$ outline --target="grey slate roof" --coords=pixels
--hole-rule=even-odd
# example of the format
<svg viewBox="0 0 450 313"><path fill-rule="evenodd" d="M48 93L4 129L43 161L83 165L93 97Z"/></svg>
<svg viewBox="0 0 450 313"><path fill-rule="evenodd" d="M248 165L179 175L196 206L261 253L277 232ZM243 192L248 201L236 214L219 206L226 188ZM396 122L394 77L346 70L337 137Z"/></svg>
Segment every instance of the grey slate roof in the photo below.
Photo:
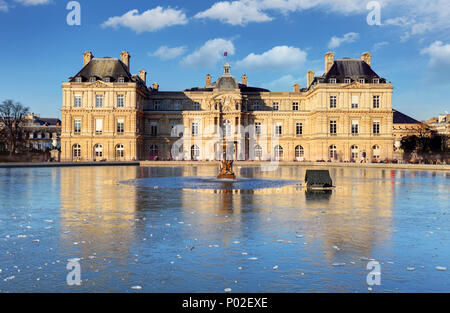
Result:
<svg viewBox="0 0 450 313"><path fill-rule="evenodd" d="M243 93L258 92L270 92L270 90L262 88L247 86L239 83L239 88ZM209 92L213 91L217 84L217 82L213 82L210 87L195 87L188 89L184 90L187 92Z"/></svg>
<svg viewBox="0 0 450 313"><path fill-rule="evenodd" d="M363 78L368 82L372 82L376 78L380 79L380 83L386 83L386 79L381 77L375 72L372 69L365 61L358 59L337 59L332 66L328 72L321 76L314 78L313 84L317 82L322 83L328 83L331 78L336 78L336 83L345 83L344 79L349 78L353 82Z"/></svg>
<svg viewBox="0 0 450 313"><path fill-rule="evenodd" d="M413 118L402 113L398 111L394 110L393 111L393 123L396 124L418 124L422 123L418 121Z"/></svg>
<svg viewBox="0 0 450 313"><path fill-rule="evenodd" d="M87 82L91 77L95 77L99 80L103 80L108 77L110 78L111 82L116 82L120 76L124 77L126 82L130 82L135 81L133 77L128 70L126 65L121 61L117 59L113 58L93 58L81 71L71 78L70 82L75 82L75 77L82 77L82 82Z"/></svg>

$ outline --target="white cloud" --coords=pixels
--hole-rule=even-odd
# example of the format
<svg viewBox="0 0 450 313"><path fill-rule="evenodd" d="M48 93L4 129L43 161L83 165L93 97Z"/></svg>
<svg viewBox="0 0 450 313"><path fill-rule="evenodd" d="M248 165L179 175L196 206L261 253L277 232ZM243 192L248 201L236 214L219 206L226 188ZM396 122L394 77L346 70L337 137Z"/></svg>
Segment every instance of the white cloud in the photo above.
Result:
<svg viewBox="0 0 450 313"><path fill-rule="evenodd" d="M9 8L8 9L8 5L4 0L0 0L0 12L8 12Z"/></svg>
<svg viewBox="0 0 450 313"><path fill-rule="evenodd" d="M16 0L14 1L22 4L26 6L32 6L46 4L48 4L52 1L50 0Z"/></svg>
<svg viewBox="0 0 450 313"><path fill-rule="evenodd" d="M217 64L217 62L223 59L224 52L228 52L229 55L234 55L235 51L235 47L232 41L220 38L216 38L208 41L201 47L197 50L188 55L181 60L181 64L186 67L211 67Z"/></svg>
<svg viewBox="0 0 450 313"><path fill-rule="evenodd" d="M233 25L245 25L251 22L267 22L273 19L266 14L262 10L253 4L257 2L249 0L242 1L235 1L231 2L225 1L216 3L210 8L195 15L195 18L199 19L204 18L219 20L222 22L227 23Z"/></svg>
<svg viewBox="0 0 450 313"><path fill-rule="evenodd" d="M188 23L188 20L186 16L181 10L171 9L170 7L166 9L159 6L153 9L148 10L140 14L137 9L129 11L122 16L110 17L107 21L102 24L102 27L110 27L117 28L120 26L127 27L139 33L146 32L153 32L166 27L177 25L184 25Z"/></svg>
<svg viewBox="0 0 450 313"><path fill-rule="evenodd" d="M448 84L447 76L450 69L450 44L445 44L441 41L436 41L429 46L421 50L421 55L429 55L429 60L427 78L431 80L435 83L444 83Z"/></svg>
<svg viewBox="0 0 450 313"><path fill-rule="evenodd" d="M242 60L238 61L236 65L241 68L260 69L262 68L267 69L271 69L284 70L288 69L297 68L301 66L305 63L307 56L306 52L298 48L290 46L277 46L261 54L256 54L252 53L250 54Z"/></svg>
<svg viewBox="0 0 450 313"><path fill-rule="evenodd" d="M436 41L433 43L428 47L421 50L421 54L425 54L429 55L430 59L430 61L429 65L432 67L439 67L443 65L445 65L450 66L450 44L445 44L441 41Z"/></svg>
<svg viewBox="0 0 450 313"><path fill-rule="evenodd" d="M379 50L381 48L390 44L389 43L388 41L381 41L383 42L378 42L374 44L373 49L373 51Z"/></svg>
<svg viewBox="0 0 450 313"><path fill-rule="evenodd" d="M167 46L160 46L155 52L151 53L148 54L151 56L157 57L163 60L170 60L178 57L183 54L186 50L187 49L185 46L175 47L171 48Z"/></svg>
<svg viewBox="0 0 450 313"><path fill-rule="evenodd" d="M341 37L333 36L330 41L328 45L328 48L333 49L337 48L343 44L344 43L350 43L354 42L359 39L359 34L354 32L349 32Z"/></svg>

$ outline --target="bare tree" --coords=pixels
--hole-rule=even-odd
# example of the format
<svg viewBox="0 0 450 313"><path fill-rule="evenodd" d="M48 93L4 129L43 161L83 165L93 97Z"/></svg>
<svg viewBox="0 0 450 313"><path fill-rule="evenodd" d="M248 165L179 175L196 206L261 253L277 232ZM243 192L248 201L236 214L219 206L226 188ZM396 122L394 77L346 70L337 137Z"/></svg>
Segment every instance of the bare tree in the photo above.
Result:
<svg viewBox="0 0 450 313"><path fill-rule="evenodd" d="M24 137L23 130L22 126L26 116L29 112L29 108L25 107L21 104L12 100L4 100L0 105L0 136L8 146L11 157L16 151L24 142Z"/></svg>

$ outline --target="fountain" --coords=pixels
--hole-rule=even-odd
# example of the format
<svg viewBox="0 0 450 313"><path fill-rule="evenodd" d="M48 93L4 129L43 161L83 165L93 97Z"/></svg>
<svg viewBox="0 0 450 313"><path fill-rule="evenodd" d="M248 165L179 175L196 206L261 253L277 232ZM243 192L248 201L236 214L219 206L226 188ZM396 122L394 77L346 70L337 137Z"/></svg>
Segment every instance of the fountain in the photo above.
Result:
<svg viewBox="0 0 450 313"><path fill-rule="evenodd" d="M233 170L233 161L231 160L227 160L226 151L227 146L225 138L224 137L223 149L224 153L223 154L223 159L221 163L221 167L217 179L228 179L235 180L236 176Z"/></svg>

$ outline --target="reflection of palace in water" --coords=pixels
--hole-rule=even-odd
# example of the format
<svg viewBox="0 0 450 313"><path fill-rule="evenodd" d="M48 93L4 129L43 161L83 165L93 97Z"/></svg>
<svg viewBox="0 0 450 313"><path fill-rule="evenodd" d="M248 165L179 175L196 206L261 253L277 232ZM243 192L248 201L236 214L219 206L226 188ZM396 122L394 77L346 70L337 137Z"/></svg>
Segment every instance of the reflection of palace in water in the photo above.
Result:
<svg viewBox="0 0 450 313"><path fill-rule="evenodd" d="M206 234L219 227L216 215L223 216L222 223L237 223L240 234L231 234L232 237L239 237L245 232L265 232L269 226L267 219L270 215L270 225L277 225L281 228L290 227L293 235L297 232L303 232L305 241L314 240L322 241L330 251L335 251L332 246L349 246L360 254L368 256L376 243L389 239L391 233L392 211L395 188L390 171L350 169L332 169L331 174L336 188L330 193L307 192L305 188L299 188L296 184L279 188L247 190L187 190L183 194L183 205L186 209L186 219L202 226L197 230ZM306 169L297 167L281 167L273 172L260 172L260 168L244 168L236 170L238 176L276 179L281 177L285 179L300 180L304 179ZM212 167L183 169L183 176L211 176L216 169ZM246 213L255 213L252 218L246 217ZM192 210L199 214L191 215Z"/></svg>
<svg viewBox="0 0 450 313"><path fill-rule="evenodd" d="M138 168L122 167L80 167L78 168L61 168L61 191L60 195L61 207L61 232L65 234L62 238L68 238L64 245L69 248L76 242L78 247L82 252L82 256L86 258L96 253L100 254L111 254L119 252L126 253L132 241L137 226L135 219L139 199L135 186L119 184L119 181L137 178ZM82 241L90 240L90 243L83 243Z"/></svg>

